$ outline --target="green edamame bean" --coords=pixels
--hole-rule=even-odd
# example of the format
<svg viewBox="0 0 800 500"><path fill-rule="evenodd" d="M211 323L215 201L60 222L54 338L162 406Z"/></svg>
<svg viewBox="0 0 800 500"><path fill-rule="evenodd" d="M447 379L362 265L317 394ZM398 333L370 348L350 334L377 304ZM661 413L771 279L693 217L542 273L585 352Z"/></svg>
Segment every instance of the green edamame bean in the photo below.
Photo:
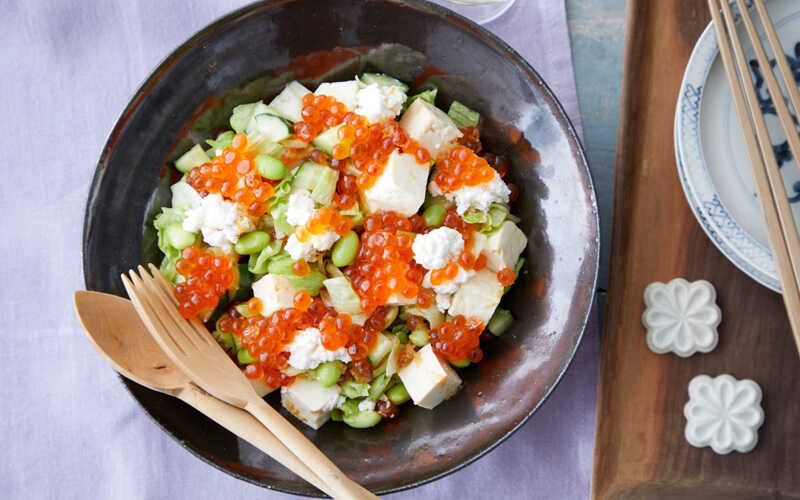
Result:
<svg viewBox="0 0 800 500"><path fill-rule="evenodd" d="M419 329L412 331L408 338L414 345L422 347L429 343L429 332L424 329Z"/></svg>
<svg viewBox="0 0 800 500"><path fill-rule="evenodd" d="M271 156L261 154L255 157L255 161L257 169L260 175L271 180L280 180L284 178L288 171L281 161Z"/></svg>
<svg viewBox="0 0 800 500"><path fill-rule="evenodd" d="M451 361L450 364L456 367L461 368L467 367L470 363L469 360L465 359L464 360L456 361Z"/></svg>
<svg viewBox="0 0 800 500"><path fill-rule="evenodd" d="M174 223L166 226L164 235L169 245L179 250L180 250L194 244L197 235L184 230L181 223Z"/></svg>
<svg viewBox="0 0 800 500"><path fill-rule="evenodd" d="M386 393L388 398L393 404L398 405L402 404L406 402L410 399L410 396L406 389L402 383L398 383L398 384L390 388Z"/></svg>
<svg viewBox="0 0 800 500"><path fill-rule="evenodd" d="M422 216L427 226L432 227L439 226L442 224L443 220L446 210L444 206L440 204L432 204L425 209Z"/></svg>
<svg viewBox="0 0 800 500"><path fill-rule="evenodd" d="M270 241L270 237L268 233L261 231L253 231L241 237L234 246L234 251L240 255L246 255L258 253L268 245Z"/></svg>
<svg viewBox="0 0 800 500"><path fill-rule="evenodd" d="M334 265L338 267L343 267L351 263L356 257L360 244L358 235L353 231L349 231L335 243L332 250L331 259Z"/></svg>
<svg viewBox="0 0 800 500"><path fill-rule="evenodd" d="M358 428L360 429L372 427L378 424L382 418L376 411L361 411L350 415L345 414L343 417L343 421L348 425L354 428Z"/></svg>
<svg viewBox="0 0 800 500"><path fill-rule="evenodd" d="M320 385L324 387L330 387L338 381L344 369L344 364L339 361L331 361L319 365L316 370L316 378Z"/></svg>

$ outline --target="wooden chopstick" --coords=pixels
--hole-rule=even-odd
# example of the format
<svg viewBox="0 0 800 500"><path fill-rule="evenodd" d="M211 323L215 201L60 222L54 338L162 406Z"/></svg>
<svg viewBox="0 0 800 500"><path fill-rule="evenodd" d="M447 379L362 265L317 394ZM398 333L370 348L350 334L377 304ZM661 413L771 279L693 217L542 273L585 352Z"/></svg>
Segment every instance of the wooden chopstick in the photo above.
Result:
<svg viewBox="0 0 800 500"><path fill-rule="evenodd" d="M728 0L707 0L719 43L720 54L731 89L733 102L741 127L759 199L765 219L780 277L784 302L797 346L800 352L800 242L786 192L772 147L765 121L760 109ZM760 40L756 36L752 41L753 45L760 44ZM787 135L796 134L793 125ZM763 72L772 72L768 64ZM783 95L778 91L779 100L783 101ZM724 25L720 10L720 5L724 16Z"/></svg>

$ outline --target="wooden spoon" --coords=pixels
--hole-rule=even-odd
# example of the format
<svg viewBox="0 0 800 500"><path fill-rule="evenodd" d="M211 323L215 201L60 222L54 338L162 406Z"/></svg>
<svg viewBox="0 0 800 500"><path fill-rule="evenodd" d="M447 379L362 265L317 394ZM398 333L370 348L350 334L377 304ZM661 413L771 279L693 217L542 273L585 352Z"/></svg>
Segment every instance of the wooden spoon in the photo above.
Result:
<svg viewBox="0 0 800 500"><path fill-rule="evenodd" d="M326 485L267 429L248 413L213 397L194 384L166 355L151 336L130 301L110 294L88 291L77 291L74 296L75 309L85 333L96 349L111 365L117 372L143 386L178 398L200 411L233 433L249 442L304 479L329 495L333 496Z"/></svg>

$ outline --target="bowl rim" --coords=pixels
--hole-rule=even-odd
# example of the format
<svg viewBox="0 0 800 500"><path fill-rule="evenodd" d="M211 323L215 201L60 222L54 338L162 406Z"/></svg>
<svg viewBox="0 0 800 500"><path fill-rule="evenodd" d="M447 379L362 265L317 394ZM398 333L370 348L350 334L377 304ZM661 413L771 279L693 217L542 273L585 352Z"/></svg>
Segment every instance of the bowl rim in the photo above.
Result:
<svg viewBox="0 0 800 500"><path fill-rule="evenodd" d="M378 2L396 3L410 7L416 10L430 13L444 20L454 21L490 46L507 56L538 87L555 110L556 121L562 120L569 138L575 145L573 157L585 170L587 183L586 190L594 217L592 219L595 230L594 253L594 268L592 272L589 302L580 324L580 331L564 366L538 403L514 426L483 450L443 471L419 480L399 486L376 490L374 494L383 495L412 489L435 481L456 472L473 463L495 449L523 426L550 397L571 365L578 349L582 342L592 310L596 305L596 295L600 261L600 225L596 190L592 172L587 161L585 150L572 122L561 103L547 84L531 64L507 43L483 27L460 14L428 0L371 0ZM85 210L82 235L81 258L83 266L84 286L88 288L89 263L87 257L88 236L92 220L92 203L100 187L110 156L123 129L149 89L156 84L171 65L199 42L233 20L256 10L278 4L291 3L298 0L260 0L245 5L215 19L171 51L150 73L133 94L117 120L103 148L90 186ZM201 450L190 443L180 439L168 429L143 406L132 392L131 385L139 385L117 373L118 378L151 420L166 434L200 460L235 478L266 489L299 496L314 497L326 496L302 493L264 482L225 467L215 462Z"/></svg>

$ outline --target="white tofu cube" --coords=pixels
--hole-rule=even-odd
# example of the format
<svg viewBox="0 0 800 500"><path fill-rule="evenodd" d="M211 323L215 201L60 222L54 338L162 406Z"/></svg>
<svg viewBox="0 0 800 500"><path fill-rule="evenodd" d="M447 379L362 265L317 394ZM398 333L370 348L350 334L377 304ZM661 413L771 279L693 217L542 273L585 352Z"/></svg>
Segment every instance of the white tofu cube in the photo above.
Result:
<svg viewBox="0 0 800 500"><path fill-rule="evenodd" d="M409 364L399 369L397 373L415 404L427 409L432 409L440 403L457 392L461 384L461 379L446 361L440 360L429 343L417 352Z"/></svg>
<svg viewBox="0 0 800 500"><path fill-rule="evenodd" d="M277 310L294 307L293 299L296 292L298 291L284 275L268 274L252 284L253 295L262 301L262 316L268 316Z"/></svg>
<svg viewBox="0 0 800 500"><path fill-rule="evenodd" d="M296 417L311 427L317 429L329 419L330 413L336 406L339 400L341 390L339 385L335 384L329 387L324 387L317 382L309 380L299 375L292 384L281 388L281 398L283 406Z"/></svg>
<svg viewBox="0 0 800 500"><path fill-rule="evenodd" d="M504 292L504 287L499 281L494 271L483 269L477 273L458 289L453 298L448 313L452 316L462 315L466 317L477 317L486 325L493 314L501 299Z"/></svg>
<svg viewBox="0 0 800 500"><path fill-rule="evenodd" d="M329 83L330 82L321 83L314 93L316 95L324 95L332 97L346 106L350 111L355 110L357 103L356 95L359 89L359 83L354 80L350 81L345 81Z"/></svg>
<svg viewBox="0 0 800 500"><path fill-rule="evenodd" d="M405 216L411 216L418 211L424 201L426 193L426 187L430 166L418 163L413 155L401 153L396 149L389 157L383 171L372 186L363 193L364 200L369 212L373 213L380 210L397 212Z"/></svg>
<svg viewBox="0 0 800 500"><path fill-rule="evenodd" d="M398 305L396 306L412 305L416 304L416 297L408 298L404 297L401 293L393 293L387 300L387 305Z"/></svg>
<svg viewBox="0 0 800 500"><path fill-rule="evenodd" d="M403 115L399 123L401 128L412 138L418 141L430 154L432 159L436 159L440 153L452 142L463 135L453 121L446 113L435 106L421 99L416 99L409 107Z"/></svg>
<svg viewBox="0 0 800 500"><path fill-rule="evenodd" d="M302 121L301 110L302 112L302 98L311 92L297 81L292 81L270 102L269 107L279 114L283 117L293 122Z"/></svg>
<svg viewBox="0 0 800 500"><path fill-rule="evenodd" d="M504 268L509 268L513 269L521 253L527 245L527 239L525 234L511 221L505 221L498 230L491 234L488 238L484 252L487 257L487 269L494 271L498 271Z"/></svg>
<svg viewBox="0 0 800 500"><path fill-rule="evenodd" d="M488 243L488 239L486 235L477 231L472 234L471 246L470 244L469 251L477 258L487 247ZM487 256L487 263L488 261L488 254Z"/></svg>

